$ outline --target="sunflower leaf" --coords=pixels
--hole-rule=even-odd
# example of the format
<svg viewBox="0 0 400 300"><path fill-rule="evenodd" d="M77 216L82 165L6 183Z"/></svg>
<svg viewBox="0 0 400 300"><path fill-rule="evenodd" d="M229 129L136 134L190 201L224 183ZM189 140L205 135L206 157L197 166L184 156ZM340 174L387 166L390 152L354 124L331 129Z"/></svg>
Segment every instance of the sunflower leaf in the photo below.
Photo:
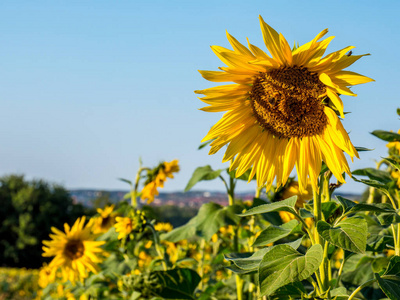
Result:
<svg viewBox="0 0 400 300"><path fill-rule="evenodd" d="M368 227L367 223L364 219L356 217L348 218L340 222L334 227L324 221L319 221L317 224L317 228L318 232L325 240L334 245L348 251L356 253L364 253L366 248L367 241Z"/></svg>
<svg viewBox="0 0 400 300"><path fill-rule="evenodd" d="M352 174L357 175L363 176L367 176L369 179L378 181L385 184L393 180L388 172L372 168L366 168L364 169L360 169L352 171Z"/></svg>
<svg viewBox="0 0 400 300"><path fill-rule="evenodd" d="M375 149L371 149L363 147L355 147L356 151L361 152L368 151L372 151Z"/></svg>
<svg viewBox="0 0 400 300"><path fill-rule="evenodd" d="M185 268L180 268L164 271L158 271L152 272L153 277L154 277L158 284L152 284L153 288L153 292L164 299L195 299L193 295L195 289L199 283L201 279L199 275L193 270Z"/></svg>
<svg viewBox="0 0 400 300"><path fill-rule="evenodd" d="M286 223L281 226L270 225L264 230L261 233L254 242L253 247L257 247L264 246L271 243L275 242L291 234L295 229L299 223L297 220L292 220L287 223Z"/></svg>
<svg viewBox="0 0 400 300"><path fill-rule="evenodd" d="M399 134L392 132L380 130L376 130L371 133L371 134L385 141L389 142L393 142L400 141L400 134Z"/></svg>
<svg viewBox="0 0 400 300"><path fill-rule="evenodd" d="M184 192L186 192L190 190L194 185L201 181L205 181L212 180L220 176L220 174L223 170L224 169L214 170L210 167L212 166L207 165L205 165L207 166L199 167L193 172L192 176L187 185L185 188Z"/></svg>
<svg viewBox="0 0 400 300"><path fill-rule="evenodd" d="M400 170L400 163L394 159L390 158L382 158L386 161L391 165L392 165L393 168L398 169Z"/></svg>
<svg viewBox="0 0 400 300"><path fill-rule="evenodd" d="M261 205L250 209L244 213L238 215L242 217L254 215L277 211L284 211L289 212L293 214L296 214L295 205L297 200L297 196L294 196L278 202L273 202L275 203Z"/></svg>
<svg viewBox="0 0 400 300"><path fill-rule="evenodd" d="M303 255L288 245L278 245L272 248L263 258L260 264L259 271L259 281L261 293L261 296L268 296L272 294L280 288L290 283L304 280L311 276L318 268L322 261L323 257L322 245L316 244L309 249L305 255Z"/></svg>
<svg viewBox="0 0 400 300"><path fill-rule="evenodd" d="M378 273L375 273L375 276L378 282L379 287L380 287L387 297L392 300L396 300L400 299L400 277L396 276L390 276L389 278L385 277L380 277Z"/></svg>

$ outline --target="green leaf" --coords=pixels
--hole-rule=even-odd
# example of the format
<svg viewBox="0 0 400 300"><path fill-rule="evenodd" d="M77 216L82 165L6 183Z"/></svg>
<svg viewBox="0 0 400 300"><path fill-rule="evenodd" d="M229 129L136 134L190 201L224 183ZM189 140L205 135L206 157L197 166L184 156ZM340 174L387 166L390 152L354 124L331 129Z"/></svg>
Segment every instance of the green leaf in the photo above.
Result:
<svg viewBox="0 0 400 300"><path fill-rule="evenodd" d="M374 180L366 180L362 179L360 180L353 176L352 179L356 181L356 182L360 182L365 184L369 186L377 188L377 189L386 194L388 194L388 189L386 185L381 183L381 182Z"/></svg>
<svg viewBox="0 0 400 300"><path fill-rule="evenodd" d="M210 202L202 205L200 209L196 218L197 220L197 230L206 240L210 240L213 234L217 233L220 228L227 225L236 225L240 221L240 217L237 215L242 209L238 206L230 206L224 207L218 204Z"/></svg>
<svg viewBox="0 0 400 300"><path fill-rule="evenodd" d="M200 150L207 146L208 145L213 142L214 139L207 141L200 144L198 148L198 150Z"/></svg>
<svg viewBox="0 0 400 300"><path fill-rule="evenodd" d="M241 176L237 177L237 178L238 180L249 181L249 177L252 170L251 168L249 169L244 173ZM227 173L228 173L230 177L235 178L236 178L236 176L235 177L236 170L228 171L227 169ZM252 180L255 180L255 178L254 176Z"/></svg>
<svg viewBox="0 0 400 300"><path fill-rule="evenodd" d="M278 300L285 299L289 299L287 300L295 299L299 299L303 296L302 295L306 294L306 290L301 282L293 282L278 289L270 298L275 299L280 299Z"/></svg>
<svg viewBox="0 0 400 300"><path fill-rule="evenodd" d="M223 170L224 169L215 170L215 171L210 167L212 166L206 165L208 166L199 167L193 172L192 176L184 190L186 192L190 190L194 185L200 181L205 181L212 180L220 176L220 174Z"/></svg>
<svg viewBox="0 0 400 300"><path fill-rule="evenodd" d="M355 175L366 176L372 180L375 180L385 184L393 180L388 172L372 168L363 168L365 169L360 169L352 171L352 174Z"/></svg>
<svg viewBox="0 0 400 300"><path fill-rule="evenodd" d="M257 251L250 256L246 257L242 257L230 254L225 256L225 259L234 263L234 265L238 267L239 269L244 270L248 272L250 272L258 270L259 266L260 263L263 258L267 252L268 252L273 248L269 247L267 247Z"/></svg>
<svg viewBox="0 0 400 300"><path fill-rule="evenodd" d="M348 218L340 222L334 227L324 221L319 221L317 224L317 229L320 235L327 241L336 246L355 253L364 253L366 248L367 237L368 231L368 227L367 223L364 219L356 217L351 217L353 218Z"/></svg>
<svg viewBox="0 0 400 300"><path fill-rule="evenodd" d="M122 178L119 178L117 179L121 181L129 184L132 185L132 182L130 180Z"/></svg>
<svg viewBox="0 0 400 300"><path fill-rule="evenodd" d="M385 141L390 142L400 141L400 134L399 134L392 132L380 130L376 130L371 133L371 134Z"/></svg>
<svg viewBox="0 0 400 300"><path fill-rule="evenodd" d="M203 236L206 240L210 240L213 234L217 233L220 228L226 225L235 225L240 221L240 217L236 214L242 209L238 206L232 206L222 207L221 205L211 202L203 204L199 210L198 214L186 224L175 229L170 232L161 235L160 238L171 242L177 242L181 240L187 239L197 235Z"/></svg>
<svg viewBox="0 0 400 300"><path fill-rule="evenodd" d="M338 288L331 290L330 293L331 297L335 297L332 299L337 300L347 299L349 296L345 287L338 287Z"/></svg>
<svg viewBox="0 0 400 300"><path fill-rule="evenodd" d="M152 275L155 276L159 284L155 285L154 286L153 292L159 296L165 299L194 299L193 293L195 289L199 283L201 279L199 275L193 270L185 268L181 268L179 269L174 269L166 271L158 271L152 272Z"/></svg>
<svg viewBox="0 0 400 300"><path fill-rule="evenodd" d="M267 295L268 296L275 292L278 289L290 283L304 280L311 276L318 268L322 261L323 257L323 250L321 245L317 244L312 246L304 256L288 245L278 245L274 247L267 253L265 255L260 264L259 271L259 281L261 293L261 296Z"/></svg>
<svg viewBox="0 0 400 300"><path fill-rule="evenodd" d="M400 277L396 276L390 276L390 278L384 278L380 277L378 273L375 273L375 276L378 282L379 287L380 287L387 297L388 297L392 300L396 300L400 299Z"/></svg>
<svg viewBox="0 0 400 300"><path fill-rule="evenodd" d="M340 206L337 203L333 201L327 201L329 202L325 202L321 203L321 207L322 211L323 214L325 219L328 220L336 211Z"/></svg>
<svg viewBox="0 0 400 300"><path fill-rule="evenodd" d="M346 213L346 212L357 204L353 201L348 199L341 196L336 196L337 199L340 203L343 208L344 213Z"/></svg>
<svg viewBox="0 0 400 300"><path fill-rule="evenodd" d="M299 223L297 220L292 220L280 226L271 225L261 232L262 233L258 236L253 245L255 247L265 246L266 245L277 241L291 234L295 228Z"/></svg>
<svg viewBox="0 0 400 300"><path fill-rule="evenodd" d="M396 111L399 116L400 116L400 108L396 108L398 109Z"/></svg>
<svg viewBox="0 0 400 300"><path fill-rule="evenodd" d="M361 152L368 151L372 151L375 149L371 149L363 147L355 147L356 151Z"/></svg>
<svg viewBox="0 0 400 300"><path fill-rule="evenodd" d="M400 223L400 217L396 211L391 212L383 213L382 213L377 216L378 220L379 221L381 225L390 225Z"/></svg>
<svg viewBox="0 0 400 300"><path fill-rule="evenodd" d="M384 158L385 162L386 161L391 165L392 165L393 168L398 169L400 170L400 166L399 162L394 159L390 158Z"/></svg>
<svg viewBox="0 0 400 300"><path fill-rule="evenodd" d="M175 243L180 241L183 240L188 239L196 235L196 229L197 221L196 217L194 217L186 224L182 226L175 228L171 231L160 235L160 239Z"/></svg>
<svg viewBox="0 0 400 300"><path fill-rule="evenodd" d="M274 247L266 247L251 254L249 253L232 253L228 255L225 255L225 259L234 263L237 268L247 271L247 273L257 271L260 263L266 253L270 251ZM294 241L284 244L289 246L296 250L301 244L303 237L302 237Z"/></svg>
<svg viewBox="0 0 400 300"><path fill-rule="evenodd" d="M373 204L375 203L369 204L363 203L359 203L354 206L346 211L346 215L348 213L352 213L369 211L381 213L386 212L395 212L390 204L386 203L381 203Z"/></svg>
<svg viewBox="0 0 400 300"><path fill-rule="evenodd" d="M390 260L386 270L384 273L384 275L400 275L400 256L393 256Z"/></svg>
<svg viewBox="0 0 400 300"><path fill-rule="evenodd" d="M250 209L244 213L239 215L241 217L254 215L277 211L286 211L294 214L296 213L295 206L297 200L297 196L294 196L287 199L269 204L261 205Z"/></svg>

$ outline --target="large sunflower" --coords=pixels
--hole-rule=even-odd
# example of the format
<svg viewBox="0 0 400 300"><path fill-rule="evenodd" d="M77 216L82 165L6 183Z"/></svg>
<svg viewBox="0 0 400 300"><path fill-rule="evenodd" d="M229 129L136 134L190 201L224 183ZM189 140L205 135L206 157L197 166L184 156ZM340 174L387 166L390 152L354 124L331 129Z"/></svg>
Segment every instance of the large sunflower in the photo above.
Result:
<svg viewBox="0 0 400 300"><path fill-rule="evenodd" d="M194 92L205 95L201 100L210 105L201 109L208 112L228 111L211 129L203 141L212 140L210 154L213 154L229 143L222 161L232 161L230 169L237 169L236 176L240 176L251 167L250 181L256 173L258 186L265 184L268 191L276 177L277 187L284 185L296 164L300 190L304 192L309 178L314 190L323 160L339 181L344 183L343 172L351 174L343 151L353 157L358 155L337 115L343 117L343 104L339 96L340 94L356 96L348 87L372 81L372 79L350 71L343 70L363 56L347 53L354 47L350 46L323 57L326 49L333 37L320 40L327 32L326 28L311 41L299 47L290 48L286 39L267 24L260 17L261 27L265 44L272 57L257 47L248 42L248 49L227 32L227 37L234 50L216 46L210 47L227 67L221 67L219 71L199 71L205 79L216 82L235 82Z"/></svg>
<svg viewBox="0 0 400 300"><path fill-rule="evenodd" d="M88 277L88 272L98 273L99 267L96 265L102 261L102 255L106 253L99 247L105 243L105 241L94 241L95 235L91 234L92 224L89 223L84 227L85 217L77 219L72 228L66 223L64 225L65 233L54 227L50 228L54 234L50 234L52 241L43 241L43 252L44 250L43 256L48 257L55 256L49 265L49 267L55 269L60 268L62 272L63 280L74 282L79 279L81 280Z"/></svg>

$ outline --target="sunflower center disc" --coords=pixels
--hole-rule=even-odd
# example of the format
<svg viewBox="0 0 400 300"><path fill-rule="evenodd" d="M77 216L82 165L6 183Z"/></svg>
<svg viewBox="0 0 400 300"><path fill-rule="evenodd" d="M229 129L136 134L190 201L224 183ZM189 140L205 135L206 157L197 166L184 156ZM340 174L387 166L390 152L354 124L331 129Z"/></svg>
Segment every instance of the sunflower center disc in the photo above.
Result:
<svg viewBox="0 0 400 300"><path fill-rule="evenodd" d="M274 135L281 138L301 137L317 135L322 133L327 123L327 118L324 112L324 105L320 96L326 93L325 85L321 82L316 74L312 74L305 68L294 66L286 68L276 69L269 72L263 73L256 77L249 95L250 96L253 112L259 124L265 129Z"/></svg>
<svg viewBox="0 0 400 300"><path fill-rule="evenodd" d="M72 260L78 259L79 258L83 256L84 252L85 249L83 244L82 241L78 240L69 240L65 247L64 254Z"/></svg>

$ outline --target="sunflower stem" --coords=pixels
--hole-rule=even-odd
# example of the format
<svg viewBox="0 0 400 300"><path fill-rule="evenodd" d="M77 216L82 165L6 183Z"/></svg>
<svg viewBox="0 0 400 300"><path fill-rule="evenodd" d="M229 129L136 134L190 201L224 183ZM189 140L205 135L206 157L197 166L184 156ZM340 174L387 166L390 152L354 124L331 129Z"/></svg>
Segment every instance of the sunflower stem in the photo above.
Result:
<svg viewBox="0 0 400 300"><path fill-rule="evenodd" d="M158 255L162 260L162 264L165 271L168 269L168 263L164 254L161 248L160 240L157 232L152 224L146 224L151 230L152 231L155 247L155 249Z"/></svg>

